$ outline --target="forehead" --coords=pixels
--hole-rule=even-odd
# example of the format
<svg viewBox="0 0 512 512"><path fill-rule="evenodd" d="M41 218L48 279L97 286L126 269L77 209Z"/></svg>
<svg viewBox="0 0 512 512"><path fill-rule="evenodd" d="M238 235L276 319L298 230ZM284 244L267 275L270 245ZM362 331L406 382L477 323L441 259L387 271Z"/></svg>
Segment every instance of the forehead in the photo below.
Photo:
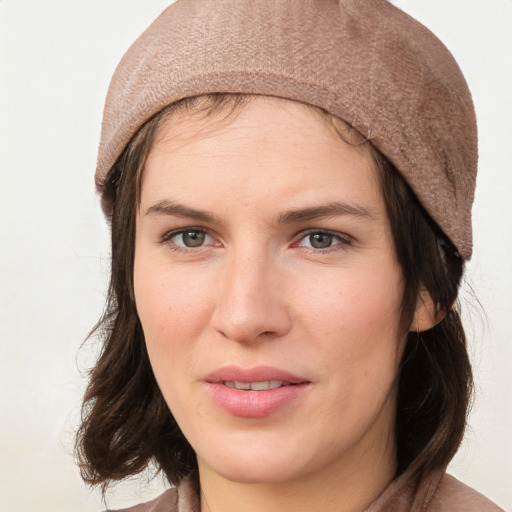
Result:
<svg viewBox="0 0 512 512"><path fill-rule="evenodd" d="M219 196L214 192L231 193L250 200L252 192L267 196L269 200L292 198L306 200L321 191L330 193L332 201L343 199L343 195L351 195L352 200L359 196L375 200L380 198L379 181L369 146L359 144L360 140L342 121L332 120L318 109L288 100L264 97L255 97L233 111L222 109L212 112L183 110L166 119L159 129L145 165L142 181L142 202L158 201L166 191L200 201L206 201Z"/></svg>
<svg viewBox="0 0 512 512"><path fill-rule="evenodd" d="M302 129L301 136L308 138L321 135L324 144L342 140L358 149L362 153L370 154L370 146L361 143L365 142L360 134L341 119L315 106L278 97L258 95L241 95L227 94L218 96L209 95L185 99L169 107L162 116L153 145L164 144L171 150L199 138L224 134L227 128L235 124L236 130L230 130L231 134L240 133L244 130L249 131L251 136L257 136L257 128L263 128L269 137L274 135L272 128L279 130L279 138L286 138L295 127L296 133ZM324 130L317 130L321 126L331 133L331 137Z"/></svg>

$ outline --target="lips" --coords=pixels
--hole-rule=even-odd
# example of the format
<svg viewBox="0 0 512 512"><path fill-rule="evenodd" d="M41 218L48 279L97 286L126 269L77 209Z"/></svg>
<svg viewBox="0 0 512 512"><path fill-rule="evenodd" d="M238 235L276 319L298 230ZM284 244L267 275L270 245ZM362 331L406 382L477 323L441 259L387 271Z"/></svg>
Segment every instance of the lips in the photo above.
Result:
<svg viewBox="0 0 512 512"><path fill-rule="evenodd" d="M271 389L275 389L287 385L291 383L282 381L274 380L268 381L245 382L239 381L223 381L222 383L227 387L239 390L244 390L263 391Z"/></svg>
<svg viewBox="0 0 512 512"><path fill-rule="evenodd" d="M259 418L271 415L300 398L311 385L311 381L280 369L264 366L247 369L230 366L213 371L205 379L205 386L214 403L230 414L235 416L249 418Z"/></svg>

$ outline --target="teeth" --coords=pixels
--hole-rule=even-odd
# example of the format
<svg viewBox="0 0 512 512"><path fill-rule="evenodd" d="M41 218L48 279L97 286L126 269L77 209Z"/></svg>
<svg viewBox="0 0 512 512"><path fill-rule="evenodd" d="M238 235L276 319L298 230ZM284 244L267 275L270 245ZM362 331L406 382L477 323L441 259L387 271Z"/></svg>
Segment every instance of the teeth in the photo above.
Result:
<svg viewBox="0 0 512 512"><path fill-rule="evenodd" d="M233 386L235 389L242 390L247 390L251 389L251 384L249 383L235 381L233 382Z"/></svg>
<svg viewBox="0 0 512 512"><path fill-rule="evenodd" d="M251 383L251 390L255 390L258 391L263 390L274 389L279 387L283 385L283 381L264 381L262 382L255 382Z"/></svg>
<svg viewBox="0 0 512 512"><path fill-rule="evenodd" d="M239 390L251 390L260 391L272 389L275 389L282 386L288 384L282 381L270 380L272 381L250 382L228 381L224 381L225 386Z"/></svg>

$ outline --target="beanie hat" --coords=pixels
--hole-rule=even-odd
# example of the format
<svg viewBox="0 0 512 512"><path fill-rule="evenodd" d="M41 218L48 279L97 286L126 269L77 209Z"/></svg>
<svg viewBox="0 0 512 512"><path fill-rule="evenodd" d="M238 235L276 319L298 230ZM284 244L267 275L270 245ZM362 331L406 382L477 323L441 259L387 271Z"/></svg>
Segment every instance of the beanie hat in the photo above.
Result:
<svg viewBox="0 0 512 512"><path fill-rule="evenodd" d="M425 209L466 260L470 258L472 249L471 210L475 189L477 165L477 130L473 102L466 82L454 58L443 44L424 26L385 0L179 0L164 11L127 51L114 73L106 99L95 182L101 191L108 173L131 139L146 121L170 104L184 98L211 93L241 93L275 96L303 102L322 108L345 121L373 144L398 170Z"/></svg>

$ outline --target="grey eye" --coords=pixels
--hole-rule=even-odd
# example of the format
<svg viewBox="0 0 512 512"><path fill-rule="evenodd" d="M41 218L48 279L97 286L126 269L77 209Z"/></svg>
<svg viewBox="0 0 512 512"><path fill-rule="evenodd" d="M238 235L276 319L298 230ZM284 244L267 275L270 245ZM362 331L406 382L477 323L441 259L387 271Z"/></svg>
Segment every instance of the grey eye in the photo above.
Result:
<svg viewBox="0 0 512 512"><path fill-rule="evenodd" d="M327 231L309 231L304 234L298 246L316 250L329 249L338 246L346 246L351 245L351 239L347 234Z"/></svg>
<svg viewBox="0 0 512 512"><path fill-rule="evenodd" d="M308 236L309 243L312 248L319 249L327 248L333 245L334 236L327 233L315 233Z"/></svg>
<svg viewBox="0 0 512 512"><path fill-rule="evenodd" d="M173 240L175 244L179 246L190 247L198 247L203 246L207 237L205 231L193 230L188 231L184 231L175 235Z"/></svg>

